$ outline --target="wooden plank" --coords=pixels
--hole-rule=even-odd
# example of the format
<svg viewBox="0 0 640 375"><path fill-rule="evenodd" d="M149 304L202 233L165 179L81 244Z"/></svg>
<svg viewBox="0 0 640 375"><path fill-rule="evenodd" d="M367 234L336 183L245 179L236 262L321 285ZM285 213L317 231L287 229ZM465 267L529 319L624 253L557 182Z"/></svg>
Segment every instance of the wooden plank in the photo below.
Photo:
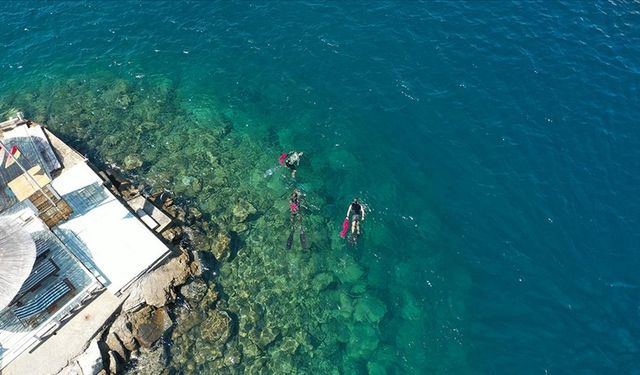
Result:
<svg viewBox="0 0 640 375"><path fill-rule="evenodd" d="M41 187L43 187L50 183L51 181L47 174L42 169L38 164L27 171L30 176L32 176L33 180L31 179L24 173L8 183L9 187L19 201L21 202L28 198L39 190L38 186L34 186L33 179Z"/></svg>

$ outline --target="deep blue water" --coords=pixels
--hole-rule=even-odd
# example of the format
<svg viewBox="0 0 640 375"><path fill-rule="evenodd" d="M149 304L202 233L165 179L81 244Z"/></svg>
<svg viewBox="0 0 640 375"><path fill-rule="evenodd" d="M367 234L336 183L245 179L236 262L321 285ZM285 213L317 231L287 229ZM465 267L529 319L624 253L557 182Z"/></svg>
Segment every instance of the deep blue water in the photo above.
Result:
<svg viewBox="0 0 640 375"><path fill-rule="evenodd" d="M360 195L372 209L365 245L354 255L365 269L368 285L387 305L388 313L380 324L381 334L404 363L397 372L482 373L640 373L640 197L640 127L640 13L637 4L623 2L590 4L579 2L237 2L187 2L25 3L0 5L0 93L32 89L41 83L107 72L136 81L167 77L176 82L185 106L206 107L214 103L235 119L236 130L261 140L272 139L275 157L278 150L294 148L306 151L298 178L309 186L309 194L322 195L330 204L322 211L339 225L351 196ZM424 312L417 320L403 321L397 296L408 292Z"/></svg>

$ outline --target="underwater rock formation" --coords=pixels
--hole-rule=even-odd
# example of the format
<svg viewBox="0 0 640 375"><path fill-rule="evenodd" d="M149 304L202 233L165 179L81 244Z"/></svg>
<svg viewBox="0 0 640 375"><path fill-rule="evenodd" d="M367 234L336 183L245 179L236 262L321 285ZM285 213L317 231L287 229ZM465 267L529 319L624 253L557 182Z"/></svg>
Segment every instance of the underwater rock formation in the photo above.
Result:
<svg viewBox="0 0 640 375"><path fill-rule="evenodd" d="M230 254L231 249L230 248L231 240L229 235L225 233L218 233L213 242L211 248L212 253L217 261L222 262L227 260Z"/></svg>
<svg viewBox="0 0 640 375"><path fill-rule="evenodd" d="M208 285L202 280L196 279L180 288L180 292L189 302L196 303L200 302L208 292Z"/></svg>
<svg viewBox="0 0 640 375"><path fill-rule="evenodd" d="M124 158L123 163L123 168L128 171L133 170L142 166L143 162L139 155L133 154L129 154Z"/></svg>
<svg viewBox="0 0 640 375"><path fill-rule="evenodd" d="M203 327L201 331L201 339L206 340L204 341L215 343L220 345L225 343L231 335L231 327L232 321L229 315L226 311L218 310L213 310L205 317Z"/></svg>
<svg viewBox="0 0 640 375"><path fill-rule="evenodd" d="M256 213L257 211L253 205L247 201L243 199L239 199L237 203L234 206L232 211L235 222L244 222L251 215Z"/></svg>

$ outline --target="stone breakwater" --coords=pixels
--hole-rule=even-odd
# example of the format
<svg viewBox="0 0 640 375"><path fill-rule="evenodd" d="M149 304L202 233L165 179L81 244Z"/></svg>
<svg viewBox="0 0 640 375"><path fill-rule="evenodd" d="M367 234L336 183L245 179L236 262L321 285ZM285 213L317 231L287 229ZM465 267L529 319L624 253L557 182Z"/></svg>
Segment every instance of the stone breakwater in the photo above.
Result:
<svg viewBox="0 0 640 375"><path fill-rule="evenodd" d="M150 198L160 205L179 224L163 232L164 239L173 246L174 255L132 285L124 302L97 339L97 351L92 344L85 353L72 362L61 374L79 373L92 374L152 373L157 374L168 373L170 366L163 336L178 333L194 338L188 334L196 322L203 326L198 336L210 343L217 352L211 355L217 355L225 366L240 363L239 352L225 349L225 344L232 335L234 321L230 313L218 307L219 291L211 278L204 275L215 263L228 260L231 248L230 234L211 230L197 208L178 204L165 193L152 194ZM235 204L233 211L237 224L243 223L248 216L256 212L252 205L246 201ZM198 320L190 319L191 303L201 306L205 300L207 308ZM125 188L115 192L126 198L138 194L140 189L127 183ZM201 252L213 255L212 259ZM90 365L80 366L86 361Z"/></svg>

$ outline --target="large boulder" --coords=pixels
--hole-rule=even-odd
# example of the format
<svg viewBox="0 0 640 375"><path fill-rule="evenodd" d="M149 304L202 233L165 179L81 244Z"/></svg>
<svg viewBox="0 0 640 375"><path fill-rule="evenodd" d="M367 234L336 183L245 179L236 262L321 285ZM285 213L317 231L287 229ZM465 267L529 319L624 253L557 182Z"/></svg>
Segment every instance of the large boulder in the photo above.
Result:
<svg viewBox="0 0 640 375"><path fill-rule="evenodd" d="M172 323L171 319L166 310L166 308L154 309L149 306L146 307L131 315L130 320L132 324L135 337L142 347L149 348L171 327Z"/></svg>
<svg viewBox="0 0 640 375"><path fill-rule="evenodd" d="M117 353L113 351L109 351L107 355L107 359L109 371L110 374L121 374L123 370L123 364L124 364L123 360Z"/></svg>
<svg viewBox="0 0 640 375"><path fill-rule="evenodd" d="M191 271L187 254L184 253L179 256L170 260L170 261L147 275L140 285L140 289L142 297L147 304L152 306L159 307L165 306L168 303L175 301L176 295L174 288L184 284L191 275Z"/></svg>
<svg viewBox="0 0 640 375"><path fill-rule="evenodd" d="M193 276L197 277L202 276L203 272L204 274L205 269L204 264L203 266L201 255L202 253L198 251L195 251L190 254L192 254L194 259L193 260L190 265L190 272Z"/></svg>
<svg viewBox="0 0 640 375"><path fill-rule="evenodd" d="M128 358L128 353L122 342L120 340L115 333L110 331L107 335L104 342L110 350L115 352L119 354L122 359L127 360Z"/></svg>
<svg viewBox="0 0 640 375"><path fill-rule="evenodd" d="M138 345L131 329L131 323L127 319L126 315L122 314L118 316L109 329L109 334L114 334L119 340L122 344L129 352L133 351L137 349Z"/></svg>

